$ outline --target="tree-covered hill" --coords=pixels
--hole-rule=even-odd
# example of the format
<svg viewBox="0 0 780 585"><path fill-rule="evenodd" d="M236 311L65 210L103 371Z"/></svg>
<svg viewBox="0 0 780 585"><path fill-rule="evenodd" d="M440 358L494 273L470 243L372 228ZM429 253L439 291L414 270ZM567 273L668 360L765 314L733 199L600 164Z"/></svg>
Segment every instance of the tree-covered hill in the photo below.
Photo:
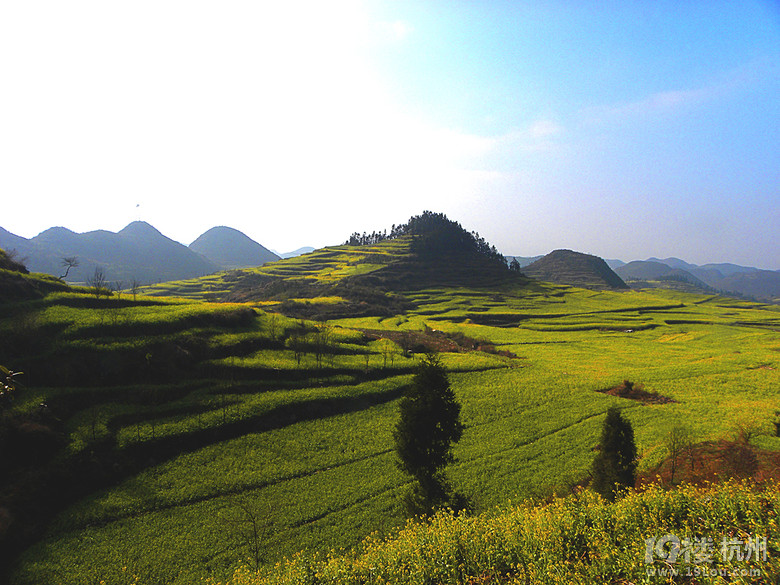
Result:
<svg viewBox="0 0 780 585"><path fill-rule="evenodd" d="M273 303L275 309L292 316L313 318L378 315L389 316L399 313L411 305L405 293L440 286L473 286L487 289L528 282L519 272L510 270L503 256L475 232L468 232L457 222L450 220L443 214L427 211L399 226L393 226L390 232L354 233L345 245L328 247L304 255L267 264L259 268L234 270L204 278L145 288L147 294L181 295L234 302L261 301Z"/></svg>
<svg viewBox="0 0 780 585"><path fill-rule="evenodd" d="M523 272L530 277L544 281L586 288L601 289L628 289L624 281L599 257L569 250L556 250L523 268Z"/></svg>
<svg viewBox="0 0 780 585"><path fill-rule="evenodd" d="M426 259L443 259L449 257L478 256L506 267L506 262L503 255L476 232L468 232L458 222L448 219L445 214L425 211L420 215L411 217L406 223L398 226L393 225L390 232L363 234L353 233L347 241L347 245L371 245L387 240L408 236L412 237L412 252Z"/></svg>

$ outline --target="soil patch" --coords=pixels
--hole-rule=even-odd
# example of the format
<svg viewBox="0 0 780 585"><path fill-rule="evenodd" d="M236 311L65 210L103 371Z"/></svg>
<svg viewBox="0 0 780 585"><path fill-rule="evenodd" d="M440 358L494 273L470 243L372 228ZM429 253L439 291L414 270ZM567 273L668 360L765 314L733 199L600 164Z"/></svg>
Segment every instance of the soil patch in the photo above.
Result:
<svg viewBox="0 0 780 585"><path fill-rule="evenodd" d="M646 404L658 404L675 403L677 401L669 397L661 395L655 392L646 391L642 385L631 382L625 379L621 384L604 390L599 390L599 392L622 398L633 400Z"/></svg>
<svg viewBox="0 0 780 585"><path fill-rule="evenodd" d="M507 350L499 350L489 341L470 338L460 333L447 333L439 330L431 329L419 331L408 330L404 331L394 331L367 329L362 329L368 339L376 340L384 338L392 341L401 347L406 353L445 352L457 353L473 351L478 351L520 360L519 356Z"/></svg>
<svg viewBox="0 0 780 585"><path fill-rule="evenodd" d="M691 445L681 450L675 458L668 457L653 469L639 476L637 480L637 488L647 484L660 482L666 486L683 482L697 485L722 481L733 478L751 479L757 482L763 482L771 480L780 481L780 452L760 449L744 441L731 441L722 439L715 441L708 441Z"/></svg>

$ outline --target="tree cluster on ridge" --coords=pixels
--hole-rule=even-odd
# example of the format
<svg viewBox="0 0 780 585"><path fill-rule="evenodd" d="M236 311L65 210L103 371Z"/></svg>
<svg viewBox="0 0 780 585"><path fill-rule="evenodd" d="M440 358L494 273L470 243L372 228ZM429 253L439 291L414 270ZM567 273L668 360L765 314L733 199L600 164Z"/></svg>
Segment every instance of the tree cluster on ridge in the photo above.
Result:
<svg viewBox="0 0 780 585"><path fill-rule="evenodd" d="M425 211L420 215L411 217L405 224L392 226L390 232L385 231L360 234L356 232L352 234L345 244L350 245L373 245L383 241L390 240L409 235L413 236L412 251L421 255L437 255L448 251L473 252L506 265L506 260L502 254L475 231L471 232L466 231L459 223L448 219L445 214Z"/></svg>

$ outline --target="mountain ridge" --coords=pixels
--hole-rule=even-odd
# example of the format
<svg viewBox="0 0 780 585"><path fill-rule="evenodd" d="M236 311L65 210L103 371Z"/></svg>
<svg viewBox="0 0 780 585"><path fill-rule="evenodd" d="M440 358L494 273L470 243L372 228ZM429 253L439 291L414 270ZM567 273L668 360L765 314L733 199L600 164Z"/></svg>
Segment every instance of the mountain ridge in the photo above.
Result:
<svg viewBox="0 0 780 585"><path fill-rule="evenodd" d="M691 264L676 258L668 259L673 261L673 265L653 258L643 261L634 261L615 269L616 273L629 282L634 281L637 286L650 286L649 281L654 281L653 286L672 281L685 282L702 292L713 292L718 291L773 302L780 298L780 272L765 270L728 263L710 264L699 266Z"/></svg>
<svg viewBox="0 0 780 585"><path fill-rule="evenodd" d="M144 284L203 276L230 267L215 261L166 236L149 223L135 220L117 232L100 229L79 233L61 226L54 226L29 239L14 234L0 227L0 248L15 252L18 257L23 260L30 271L64 277L71 283L87 283L97 270L102 271L106 280L117 286L128 285L133 282ZM78 264L65 271L64 258L75 258Z"/></svg>
<svg viewBox="0 0 780 585"><path fill-rule="evenodd" d="M315 248L310 246L304 246L294 250L286 252L279 252L275 250L271 249L270 251L277 255L282 259L285 259L294 257L309 253L315 251Z"/></svg>
<svg viewBox="0 0 780 585"><path fill-rule="evenodd" d="M763 269L726 262L697 265L676 257L662 259L651 257L645 260L634 260L627 262L616 259L605 259L606 264L622 279L635 282L634 286L646 286L681 288L677 283L688 283L689 289L701 292L719 292L762 301L776 302L780 301L780 270ZM526 267L543 256L526 257L519 256L507 256L507 260L517 259L521 268L525 273Z"/></svg>
<svg viewBox="0 0 780 585"><path fill-rule="evenodd" d="M227 226L216 226L208 230L187 246L169 238L147 222L133 221L117 232L100 229L79 233L62 226L54 226L29 239L14 234L0 226L0 247L14 254L16 258L26 263L31 271L62 277L66 271L62 258L77 257L80 265L66 272L68 282L86 282L97 268L104 269L108 280L118 283L135 281L148 283L197 277L221 270L256 266L285 257L291 257L311 252L313 248L307 247L281 254L264 247L241 232ZM714 290L774 302L780 299L780 272L724 262L695 265L677 257L662 259L651 257L644 261L636 260L628 263L615 259L604 260L607 266L621 278L640 280L662 279L655 284L674 281L685 281L703 290ZM654 263L667 267L653 275L631 273L636 267L636 262ZM523 272L544 256L506 256L507 261L517 259ZM208 242L208 235L223 235L223 242Z"/></svg>

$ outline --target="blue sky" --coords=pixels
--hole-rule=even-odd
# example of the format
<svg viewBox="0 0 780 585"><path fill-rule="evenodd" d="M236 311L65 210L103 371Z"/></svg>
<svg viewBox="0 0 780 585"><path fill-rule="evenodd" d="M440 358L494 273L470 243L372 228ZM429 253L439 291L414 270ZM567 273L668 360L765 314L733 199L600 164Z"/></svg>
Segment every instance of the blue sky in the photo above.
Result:
<svg viewBox="0 0 780 585"><path fill-rule="evenodd" d="M623 260L674 255L698 264L723 261L780 269L780 3L774 1L604 2L353 1L283 3L260 2L140 1L131 3L76 0L68 3L45 1L0 4L0 53L3 57L3 90L0 94L0 187L6 212L0 226L28 238L55 224L79 231L101 228L115 230L138 218L185 244L213 225L228 225L277 250L342 243L352 231L384 229L426 209L441 211L484 236L506 254L535 255L563 247Z"/></svg>

